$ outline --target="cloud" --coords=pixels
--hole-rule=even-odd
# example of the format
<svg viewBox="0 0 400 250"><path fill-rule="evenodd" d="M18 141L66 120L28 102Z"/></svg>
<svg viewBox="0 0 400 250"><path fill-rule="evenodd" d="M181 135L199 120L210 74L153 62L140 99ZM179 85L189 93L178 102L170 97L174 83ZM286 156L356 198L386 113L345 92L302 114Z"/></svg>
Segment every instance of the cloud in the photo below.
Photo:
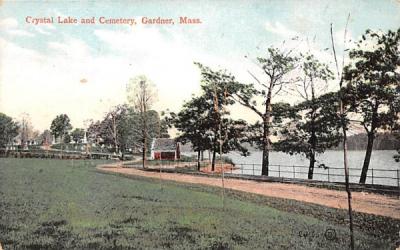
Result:
<svg viewBox="0 0 400 250"><path fill-rule="evenodd" d="M300 35L295 31L288 28L286 26L279 22L272 23L269 21L268 20L265 24L265 29L269 32L279 35L285 38L290 38L295 37Z"/></svg>
<svg viewBox="0 0 400 250"><path fill-rule="evenodd" d="M5 18L0 20L0 29L3 30L9 34L14 36L33 37L34 37L34 34L25 30L19 29L18 28L18 22L16 19L12 18Z"/></svg>
<svg viewBox="0 0 400 250"><path fill-rule="evenodd" d="M12 30L8 30L7 33L8 33L15 36L33 37L36 36L32 33L24 30L19 29L16 29Z"/></svg>
<svg viewBox="0 0 400 250"><path fill-rule="evenodd" d="M114 54L125 54L124 59L130 66L131 70L126 73L127 78L132 77L138 74L146 74L157 86L160 92L159 103L155 106L160 109L164 109L168 107L173 110L179 109L184 100L189 99L192 93L199 92L200 78L198 67L193 64L193 62L200 62L211 67L218 68L222 65L229 70L233 72L244 71L243 62L236 63L222 58L217 58L208 54L206 51L202 51L192 47L188 40L180 34L171 29L161 29L139 26L133 29L128 29L115 31L107 30L95 30L94 33L101 41L105 43L112 49ZM170 91L175 89L180 91Z"/></svg>
<svg viewBox="0 0 400 250"><path fill-rule="evenodd" d="M98 32L102 38L100 45L113 52L108 54L98 53L86 44L83 40L67 35L62 36L61 42L48 41L48 50L44 53L24 48L4 39L0 39L0 46L2 53L0 69L1 94L0 101L0 107L2 111L15 116L24 112L30 113L34 124L41 129L47 128L54 117L60 113L66 113L70 116L74 126L82 126L82 122L87 118L99 119L114 105L124 103L126 99L125 90L130 77L140 74L145 74L156 83L159 90L159 102L155 107L159 110L164 110L168 107L176 110L182 103L183 99L189 98L191 93L197 89L200 81L198 71L193 64L191 58L186 56L184 52L177 52L186 50L173 43L163 44L162 36L156 31L146 31L142 33L145 38L140 40L136 35L123 32ZM118 41L119 37L127 41ZM147 45L145 39L149 39Z"/></svg>
<svg viewBox="0 0 400 250"><path fill-rule="evenodd" d="M16 28L18 25L18 21L16 19L12 18L5 18L0 20L0 28L5 29L9 29Z"/></svg>
<svg viewBox="0 0 400 250"><path fill-rule="evenodd" d="M74 126L81 126L84 119L90 118L99 119L109 107L110 103L100 101L101 99L114 98L120 98L113 83L107 75L111 75L108 63L116 62L105 58L96 58L91 55L85 44L77 39L67 38L64 44L53 44L53 50L50 55L40 53L36 51L24 48L0 38L0 46L2 53L0 72L1 91L0 106L2 112L15 116L24 112L31 114L33 124L40 129L48 128L52 119L58 114L66 113L70 116ZM93 79L93 84L81 84L82 78ZM111 101L111 105L117 104Z"/></svg>
<svg viewBox="0 0 400 250"><path fill-rule="evenodd" d="M36 32L37 32L44 35L51 35L52 33L56 29L54 25L52 24L41 24L40 26L38 25L33 26Z"/></svg>
<svg viewBox="0 0 400 250"><path fill-rule="evenodd" d="M41 53L31 49L24 48L4 39L0 39L0 47L2 51L0 70L0 80L1 86L0 107L3 112L14 116L26 112L31 115L33 124L39 129L48 128L53 118L60 113L65 113L70 116L73 126L81 127L86 119L100 119L112 106L126 102L126 86L130 78L143 73L156 84L159 93L158 100L154 108L160 111L167 109L178 111L185 100L189 99L192 94L200 92L200 78L199 69L192 62L200 62L213 68L226 68L243 81L249 82L250 77L246 70L249 66L247 61L235 61L210 55L206 52L193 47L180 33L165 29L150 28L141 26L134 29L109 30L103 29L94 30L94 34L98 40L96 49L82 40L70 35L60 34L58 41L51 40L47 43L48 49Z"/></svg>
<svg viewBox="0 0 400 250"><path fill-rule="evenodd" d="M65 56L70 57L73 59L80 60L78 59L83 60L87 59L90 55L90 48L86 43L79 39L69 36L65 36L64 41L65 42L48 42L48 46L51 51L52 52L57 56Z"/></svg>

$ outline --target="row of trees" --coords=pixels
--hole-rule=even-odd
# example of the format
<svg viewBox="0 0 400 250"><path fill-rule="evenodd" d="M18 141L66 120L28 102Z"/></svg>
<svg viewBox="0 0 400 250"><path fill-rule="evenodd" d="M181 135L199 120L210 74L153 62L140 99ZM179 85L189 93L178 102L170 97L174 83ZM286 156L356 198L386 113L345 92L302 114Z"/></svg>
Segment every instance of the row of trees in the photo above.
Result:
<svg viewBox="0 0 400 250"><path fill-rule="evenodd" d="M383 132L379 132L376 134L373 146L373 150L397 150L400 146L400 141L398 137L397 138L395 129L390 131ZM348 149L351 150L362 150L366 148L367 146L367 136L364 132L359 134L355 134L350 136L348 136ZM339 145L336 149L341 149L343 148Z"/></svg>
<svg viewBox="0 0 400 250"><path fill-rule="evenodd" d="M92 121L88 128L87 132L89 141L111 148L113 152L124 154L128 151L135 152L143 152L144 144L146 148L144 152L147 152L151 141L151 138L158 137L162 138L169 137L166 124L160 118L158 113L153 110L146 111L146 127L145 138L143 138L143 134L144 130L140 112L138 112L132 107L126 105L118 105L112 108L105 116L102 120L96 121Z"/></svg>
<svg viewBox="0 0 400 250"><path fill-rule="evenodd" d="M41 133L33 127L29 115L25 113L22 114L19 121L15 121L10 117L1 113L0 116L0 133L1 131L0 147L3 148L9 145L18 144L23 148L27 147L28 145L43 144L47 143L50 144L53 140L53 135L60 138L60 142L69 143L71 140L77 143L83 139L84 135L84 130L78 128L70 132L72 128L68 115L58 115L53 121L51 125L51 131L46 129Z"/></svg>
<svg viewBox="0 0 400 250"><path fill-rule="evenodd" d="M46 130L42 133L34 128L31 122L30 116L26 113L22 113L19 120L15 120L11 117L7 116L6 114L0 113L0 148L5 148L8 146L18 144L23 148L36 143L42 143L45 139L47 135L51 136L50 131ZM52 141L50 136L48 141Z"/></svg>
<svg viewBox="0 0 400 250"><path fill-rule="evenodd" d="M63 145L72 141L76 144L82 142L86 132L87 138L87 142L106 147L113 152L124 155L128 151L142 153L143 161L143 166L145 166L146 156L149 150L152 138L158 137L161 138L169 137L166 121L162 120L157 112L152 109L152 105L156 99L157 95L155 87L145 76L141 75L131 79L127 85L127 95L128 103L114 106L105 115L103 119L96 121L91 120L87 129L79 128L72 129L71 121L67 114L61 114L56 116L51 123L50 128L41 133L33 129L28 115L24 114L20 122L13 121L12 118L0 113L0 147L7 147L16 143L16 137L20 137L16 144L25 145L27 142L34 141L40 144L52 144L55 138L57 143L61 144L61 150L65 146Z"/></svg>
<svg viewBox="0 0 400 250"><path fill-rule="evenodd" d="M256 82L252 84L239 83L233 75L221 70L215 71L198 63L202 78L202 94L185 103L181 112L171 114L170 121L181 133L179 140L190 141L199 155L202 150L213 150L213 166L216 152L224 153L233 150L240 150L245 154L249 153L241 146L243 142L249 142L259 147L262 151L262 175L268 175L269 153L272 148L291 154L304 154L309 160L309 169L308 178L312 179L317 154L337 145L343 138L342 128L348 128L350 124L357 124L365 129L368 139L365 158L359 183L365 183L375 137L379 130L389 130L398 125L400 108L400 75L399 71L400 61L400 28L397 32L389 31L385 33L367 30L355 47L349 53L350 62L339 75L340 85L344 87L336 92L327 92L329 82L334 79L334 75L327 64L323 63L310 53L294 55L292 50L288 52L275 48L268 49L267 56L257 58L257 64L266 79L261 79L251 72L249 72ZM261 119L254 124L248 124L242 120L235 121L228 117L229 113L228 108L237 102L256 114ZM286 103L275 103L274 98L281 92L295 94L302 100L294 105ZM281 139L272 145L271 135L276 135Z"/></svg>
<svg viewBox="0 0 400 250"><path fill-rule="evenodd" d="M151 138L157 137L162 138L169 137L166 122L162 121L158 113L150 108L151 107L157 95L154 85L144 76L143 75L130 79L127 87L127 95L128 103L114 106L106 114L102 120L95 121L91 120L86 132L88 141L95 144L109 148L115 153L122 154L122 159L127 151L134 152L141 152L143 159L143 166L145 166L146 156L151 142ZM77 142L81 141L85 133L83 129L77 128L71 132L72 128L69 117L65 114L60 114L52 121L50 129L51 134L60 139L60 142L68 143L71 139Z"/></svg>

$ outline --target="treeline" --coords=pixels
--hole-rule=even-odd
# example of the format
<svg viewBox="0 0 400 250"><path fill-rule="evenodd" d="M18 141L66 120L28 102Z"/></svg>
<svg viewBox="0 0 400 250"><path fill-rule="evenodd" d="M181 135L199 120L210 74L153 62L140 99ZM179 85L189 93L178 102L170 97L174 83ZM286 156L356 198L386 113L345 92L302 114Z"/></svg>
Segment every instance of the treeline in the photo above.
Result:
<svg viewBox="0 0 400 250"><path fill-rule="evenodd" d="M378 133L376 136L373 146L373 150L395 150L400 149L400 142L399 138L397 138L395 134L387 132L385 133ZM358 134L349 136L347 140L348 149L351 150L365 150L365 147L366 149L368 143L368 139L367 135L363 133L364 134ZM341 144L333 149L338 150L342 150L343 148Z"/></svg>

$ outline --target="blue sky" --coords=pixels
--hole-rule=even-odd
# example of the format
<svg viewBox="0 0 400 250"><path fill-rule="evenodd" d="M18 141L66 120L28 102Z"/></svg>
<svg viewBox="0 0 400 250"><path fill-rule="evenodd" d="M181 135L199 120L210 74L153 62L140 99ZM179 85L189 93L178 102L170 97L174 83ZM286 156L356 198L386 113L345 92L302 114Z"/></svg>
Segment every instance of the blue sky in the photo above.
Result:
<svg viewBox="0 0 400 250"><path fill-rule="evenodd" d="M166 109L177 110L190 95L199 91L199 78L198 71L192 62L198 61L216 68L227 68L241 80L250 82L251 78L246 72L254 66L244 56L251 58L264 55L265 49L272 45L281 45L285 39L285 46L297 46L290 38L298 36L303 40L313 41L311 46L299 45L299 50L307 48L318 54L320 60L331 61L331 53L322 50L330 46L329 24L334 23L335 38L339 49L343 42L343 32L348 12L351 16L349 27L349 39L355 40L367 29L396 29L400 27L400 2L392 0L382 1L207 1L154 1L4 1L0 7L0 111L17 118L24 112L29 114L35 127L39 129L48 128L52 119L61 112L66 113L71 117L74 126L83 127L85 118L100 119L112 105L125 102L125 87L131 77L144 73L155 83L159 90L158 102L153 106L159 110ZM133 27L125 25L67 25L57 24L36 26L25 22L26 16L41 17L71 16L78 18L103 17L120 18L162 17L176 19L174 26L155 25L138 25ZM181 16L200 18L203 23L196 25L177 25L177 19ZM239 117L245 112L239 108L235 115Z"/></svg>

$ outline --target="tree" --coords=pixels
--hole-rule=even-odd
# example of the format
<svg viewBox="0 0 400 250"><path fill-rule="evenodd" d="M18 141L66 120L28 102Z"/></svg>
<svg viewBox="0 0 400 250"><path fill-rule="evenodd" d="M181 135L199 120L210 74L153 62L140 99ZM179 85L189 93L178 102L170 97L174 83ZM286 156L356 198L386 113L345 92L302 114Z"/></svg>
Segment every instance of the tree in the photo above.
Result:
<svg viewBox="0 0 400 250"><path fill-rule="evenodd" d="M398 162L400 161L400 98L397 98L395 101L390 104L390 112L394 114L397 118L398 119L393 120L391 124L390 123L391 130L391 134L392 132L394 136L397 140L397 144L398 143L396 147L397 153L398 154L394 155L394 159ZM400 93L400 84L397 84L396 89L397 93Z"/></svg>
<svg viewBox="0 0 400 250"><path fill-rule="evenodd" d="M124 158L124 154L129 150L136 151L137 148L142 148L142 125L139 113L132 108L125 104L123 105L117 105L111 108L110 110L101 121L91 121L87 131L88 140L93 143L106 146L113 149L113 151L119 154L122 154L122 158ZM148 127L148 131L146 139L147 143L146 147L149 148L151 141L150 139L156 137L169 137L165 122L160 120L160 118L157 112L153 110L147 111Z"/></svg>
<svg viewBox="0 0 400 250"><path fill-rule="evenodd" d="M270 143L273 116L272 115L272 104L273 98L283 90L289 84L293 83L288 74L295 68L297 59L289 54L290 52L286 53L276 48L269 48L266 59L261 57L257 58L258 64L266 78L266 81L259 80L256 76L251 73L257 84L244 84L236 83L231 85L232 89L231 93L239 103L248 108L258 115L261 120L262 129L261 148L263 153L262 158L262 175L268 175L269 157L269 152L271 148Z"/></svg>
<svg viewBox="0 0 400 250"><path fill-rule="evenodd" d="M136 110L131 107L126 106L127 108L118 121L117 126L117 140L123 154L129 147L133 151L138 148L141 148L143 151L143 124L140 113L136 112ZM151 139L156 137L161 138L168 138L169 136L164 123L160 118L159 113L153 110L147 110L146 115L147 123L146 121L147 131L145 140L146 142L146 149L150 148L152 140Z"/></svg>
<svg viewBox="0 0 400 250"><path fill-rule="evenodd" d="M130 79L127 87L127 97L128 101L134 108L139 114L139 118L141 125L142 151L142 165L144 169L146 166L146 159L148 139L149 134L148 127L148 112L151 108L156 99L156 90L154 84L143 75L141 75L134 78Z"/></svg>
<svg viewBox="0 0 400 250"><path fill-rule="evenodd" d="M103 143L108 145L112 145L114 153L119 153L120 151L120 144L118 139L121 133L119 131L120 126L119 125L125 118L126 115L128 111L128 106L126 105L117 105L113 107L112 107L110 111L106 114L104 119L101 121L100 126L100 136L103 140Z"/></svg>
<svg viewBox="0 0 400 250"><path fill-rule="evenodd" d="M26 148L29 142L31 142L33 139L37 134L37 133L33 128L30 117L27 113L23 113L21 116L20 125L19 138L20 136L20 142L23 148Z"/></svg>
<svg viewBox="0 0 400 250"><path fill-rule="evenodd" d="M66 144L70 143L71 141L71 135L69 133L65 133L65 136L64 134L62 142Z"/></svg>
<svg viewBox="0 0 400 250"><path fill-rule="evenodd" d="M197 167L200 171L200 155L202 151L208 150L212 148L211 140L210 140L208 132L211 126L211 120L207 117L209 109L203 97L193 97L192 99L184 103L183 107L180 112L176 114L171 112L170 117L170 123L181 133L177 138L179 142L185 143L190 142L192 145L194 151L196 151L198 155L197 160Z"/></svg>
<svg viewBox="0 0 400 250"><path fill-rule="evenodd" d="M345 67L344 77L348 84L348 96L352 111L358 115L360 124L363 126L367 134L368 140L365 157L359 182L365 184L371 157L375 135L379 129L383 129L387 128L399 118L391 107L400 99L399 84L400 86L400 74L398 71L400 64L400 29L395 32L389 30L387 33L377 32L367 30L358 43L356 48L350 51L349 55L352 63Z"/></svg>
<svg viewBox="0 0 400 250"><path fill-rule="evenodd" d="M85 135L85 133L84 129L80 128L75 128L71 133L72 141L76 142L74 143L76 144L82 141Z"/></svg>
<svg viewBox="0 0 400 250"><path fill-rule="evenodd" d="M350 18L350 13L349 13L344 31L343 52L341 72L339 69L339 66L337 58L334 40L332 23L330 29L331 42L332 46L333 57L335 62L336 68L336 72L338 77L339 85L338 97L339 103L339 113L338 115L340 120L342 131L343 138L342 142L343 150L343 157L345 178L345 182L348 204L349 223L350 235L350 246L352 250L354 250L355 245L354 238L353 222L352 209L352 197L350 188L349 177L349 172L347 156L347 134L348 124L347 113L345 110L345 89L343 85L344 79L344 56L346 50L347 28Z"/></svg>
<svg viewBox="0 0 400 250"><path fill-rule="evenodd" d="M60 114L62 115L55 116L57 117L52 121L50 129L52 133L56 138L60 138L60 141L62 144L64 136L72 129L68 115L64 114Z"/></svg>
<svg viewBox="0 0 400 250"><path fill-rule="evenodd" d="M92 143L99 144L100 144L101 136L100 137L101 131L101 122L99 121L95 121L91 120L87 130L87 133L88 141Z"/></svg>
<svg viewBox="0 0 400 250"><path fill-rule="evenodd" d="M6 147L9 145L18 134L19 126L17 122L13 121L14 120L10 117L2 113L0 113L0 146L1 148Z"/></svg>
<svg viewBox="0 0 400 250"><path fill-rule="evenodd" d="M392 133L394 134L398 141L400 141L400 124L396 124L396 125L393 129ZM397 154L392 157L394 158L396 162L400 162L400 145L399 145L396 150L397 150Z"/></svg>
<svg viewBox="0 0 400 250"><path fill-rule="evenodd" d="M308 179L312 179L316 160L316 153L322 153L329 148L339 144L341 137L339 132L340 122L336 113L339 105L338 104L336 93L331 93L320 97L321 93L325 90L325 86L328 80L333 79L333 74L327 65L319 62L312 54L301 55L303 59L300 65L301 75L298 79L298 84L295 85L297 93L305 100L293 107L288 106L289 110L292 109L296 115L291 117L292 118L281 131L283 139L274 145L277 150L292 154L304 154L309 160L309 164Z"/></svg>
<svg viewBox="0 0 400 250"><path fill-rule="evenodd" d="M282 139L275 143L274 144L274 149L291 154L302 154L309 159L309 164L308 179L312 179L316 160L316 153L322 153L327 149L338 145L342 138L340 131L339 133L340 122L336 114L338 106L337 93L328 93L318 98L314 98L311 100L305 101L293 107L287 106L289 113L295 113L286 115L291 118L280 131Z"/></svg>
<svg viewBox="0 0 400 250"><path fill-rule="evenodd" d="M196 133L197 129L201 134L200 138L196 137L192 142L198 146L198 151L202 149L206 146L210 146L213 153L212 160L212 172L215 168L216 153L219 151L220 156L224 153L234 150L240 150L244 155L248 154L247 149L241 146L247 126L246 122L242 120L236 121L224 117L230 114L226 107L235 103L233 98L229 91L232 90L230 84L234 81L234 77L221 70L219 71L214 71L209 68L199 63L194 63L200 68L201 76L201 82L202 94L199 98L194 98L187 108L193 109L194 115L203 120L194 125L192 133ZM203 142L196 142L202 138Z"/></svg>

